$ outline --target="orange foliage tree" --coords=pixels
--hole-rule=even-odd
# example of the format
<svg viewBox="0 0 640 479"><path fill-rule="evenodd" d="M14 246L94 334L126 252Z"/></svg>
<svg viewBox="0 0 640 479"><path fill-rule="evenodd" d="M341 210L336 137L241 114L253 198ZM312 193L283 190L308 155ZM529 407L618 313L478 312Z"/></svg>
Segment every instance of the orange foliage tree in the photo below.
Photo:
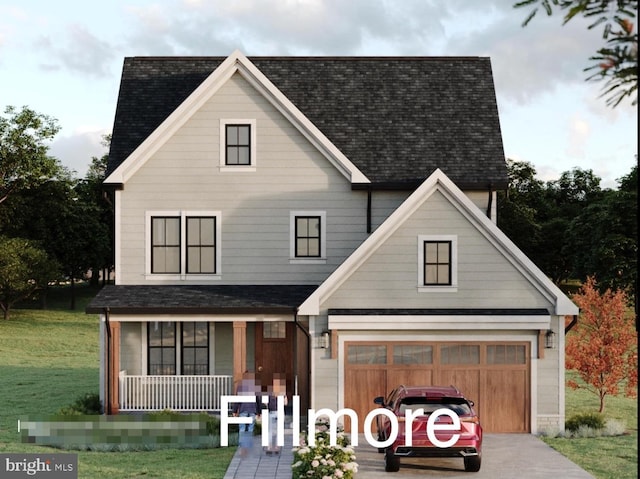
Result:
<svg viewBox="0 0 640 479"><path fill-rule="evenodd" d="M566 345L566 367L576 371L585 384L580 384L572 380L568 381L568 386L574 389L583 388L597 394L600 400L599 412L603 412L607 395L618 395L622 388L626 396L635 398L637 391L637 337L632 316L628 311L627 305L628 299L626 293L620 290L612 291L608 289L603 293L598 292L594 277L589 277L578 292L572 298L581 310L578 323L567 336Z"/></svg>

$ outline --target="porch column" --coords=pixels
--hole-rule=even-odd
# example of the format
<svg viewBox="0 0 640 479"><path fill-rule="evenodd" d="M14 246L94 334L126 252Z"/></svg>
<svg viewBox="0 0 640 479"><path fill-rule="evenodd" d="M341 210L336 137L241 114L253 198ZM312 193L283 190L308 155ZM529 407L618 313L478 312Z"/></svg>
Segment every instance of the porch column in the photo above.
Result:
<svg viewBox="0 0 640 479"><path fill-rule="evenodd" d="M119 374L120 368L119 363L120 341L120 322L114 321L110 321L109 324L111 337L110 346L110 352L109 356L112 363L108 365L109 369L109 378L110 382L109 387L109 398L106 398L109 402L112 414L117 414L119 411Z"/></svg>
<svg viewBox="0 0 640 479"><path fill-rule="evenodd" d="M233 371L234 387L241 380L244 373L247 369L246 358L246 333L247 325L245 321L233 321Z"/></svg>

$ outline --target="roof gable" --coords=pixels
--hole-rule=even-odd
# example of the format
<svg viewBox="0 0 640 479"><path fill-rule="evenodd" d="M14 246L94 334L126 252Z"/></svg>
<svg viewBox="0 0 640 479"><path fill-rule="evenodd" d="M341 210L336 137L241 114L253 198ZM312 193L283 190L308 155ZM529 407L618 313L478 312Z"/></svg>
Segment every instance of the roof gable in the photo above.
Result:
<svg viewBox="0 0 640 479"><path fill-rule="evenodd" d="M111 174L202 86L215 72L230 66L238 68L260 88L265 85L272 101L299 120L298 127L320 141L319 147L340 167L350 164L364 176L351 178L354 183L370 181L375 186L414 189L438 168L462 188L501 188L507 185L507 174L490 63L489 58L471 57L253 57L247 58L237 52L229 57L137 57L125 59L115 120L107 175Z"/></svg>
<svg viewBox="0 0 640 479"><path fill-rule="evenodd" d="M325 281L300 307L299 314L306 315L318 315L322 304L329 298L404 224L411 218L414 214L434 193L439 192L454 206L479 233L487 239L508 262L515 267L532 286L554 306L554 311L550 314L567 315L578 314L578 308L544 274L534 263L530 261L504 233L472 203L468 197L440 170L436 170L364 243L330 275Z"/></svg>
<svg viewBox="0 0 640 479"><path fill-rule="evenodd" d="M240 74L255 88L262 94L349 180L354 183L369 183L368 179L297 109L244 55L237 51L226 59L179 104L135 149L114 171L109 172L105 183L124 183L196 112L217 92L220 87L236 73ZM110 161L109 169L115 165Z"/></svg>

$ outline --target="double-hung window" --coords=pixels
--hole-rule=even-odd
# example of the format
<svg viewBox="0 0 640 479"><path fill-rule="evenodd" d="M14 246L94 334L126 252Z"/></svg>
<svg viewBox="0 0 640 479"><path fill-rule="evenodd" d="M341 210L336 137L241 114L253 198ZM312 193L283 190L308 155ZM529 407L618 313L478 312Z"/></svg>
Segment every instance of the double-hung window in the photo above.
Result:
<svg viewBox="0 0 640 479"><path fill-rule="evenodd" d="M219 228L220 212L182 212L147 212L147 221L149 236L147 240L148 247L147 272L150 278L156 277L160 279L184 279L189 275L197 275L201 280L204 275L215 276L220 275L220 233Z"/></svg>
<svg viewBox="0 0 640 479"><path fill-rule="evenodd" d="M419 235L418 240L418 286L420 290L455 290L457 287L457 237L452 235Z"/></svg>
<svg viewBox="0 0 640 479"><path fill-rule="evenodd" d="M222 171L255 171L256 163L256 121L244 119L220 119L220 166Z"/></svg>
<svg viewBox="0 0 640 479"><path fill-rule="evenodd" d="M147 324L147 370L149 375L209 375L209 322L184 322L180 323L163 321L155 321Z"/></svg>
<svg viewBox="0 0 640 479"><path fill-rule="evenodd" d="M292 211L290 215L290 227L291 231L290 248L290 256L292 261L304 262L305 261L322 261L326 260L326 213L323 211Z"/></svg>
<svg viewBox="0 0 640 479"><path fill-rule="evenodd" d="M181 247L180 242L180 217L158 216L154 216L151 220L151 241L152 245L151 252L151 273L180 273L180 251Z"/></svg>
<svg viewBox="0 0 640 479"><path fill-rule="evenodd" d="M205 322L184 322L182 325L182 346L181 353L182 361L181 363L183 375L209 375L209 325Z"/></svg>
<svg viewBox="0 0 640 479"><path fill-rule="evenodd" d="M176 375L176 322L154 322L148 324L148 375Z"/></svg>

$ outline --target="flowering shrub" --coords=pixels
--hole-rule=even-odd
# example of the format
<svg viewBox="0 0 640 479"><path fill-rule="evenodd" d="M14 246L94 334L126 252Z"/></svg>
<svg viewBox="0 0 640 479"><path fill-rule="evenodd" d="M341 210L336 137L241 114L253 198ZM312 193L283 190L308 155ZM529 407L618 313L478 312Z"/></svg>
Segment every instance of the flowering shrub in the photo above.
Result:
<svg viewBox="0 0 640 479"><path fill-rule="evenodd" d="M316 424L315 439L315 445L312 447L308 445L307 436L301 433L300 446L293 449L293 462L292 467L293 479L353 479L359 465L355 461L356 457L353 449L350 445L349 438L344 434L343 428L338 427L335 447L330 445L329 422L320 419Z"/></svg>

